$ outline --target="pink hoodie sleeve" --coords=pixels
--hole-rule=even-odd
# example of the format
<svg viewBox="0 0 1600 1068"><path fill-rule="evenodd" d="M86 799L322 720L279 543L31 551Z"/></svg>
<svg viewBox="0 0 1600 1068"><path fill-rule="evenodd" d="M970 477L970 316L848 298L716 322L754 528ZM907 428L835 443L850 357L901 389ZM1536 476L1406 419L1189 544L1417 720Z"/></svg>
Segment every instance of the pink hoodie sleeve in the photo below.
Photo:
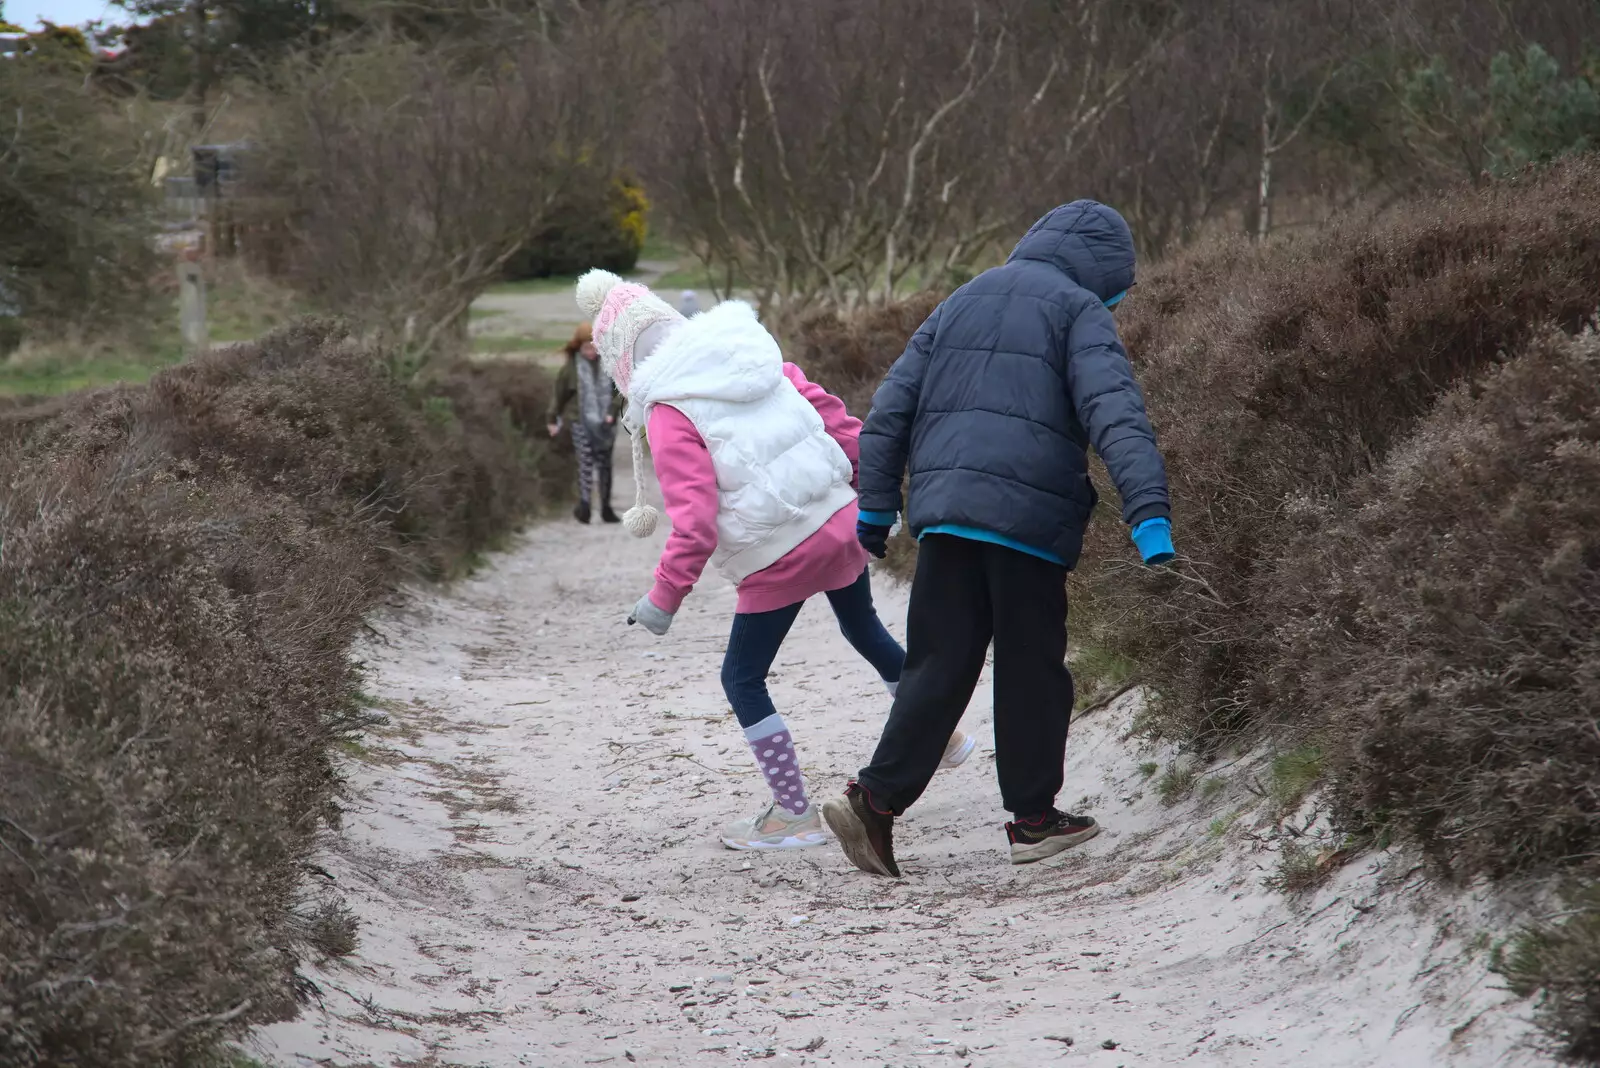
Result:
<svg viewBox="0 0 1600 1068"><path fill-rule="evenodd" d="M859 436L863 423L849 414L843 402L818 385L808 381L801 370L793 363L785 363L783 367L784 373L801 394L819 413L830 436L839 444L851 464L853 474L852 483L854 487L859 461Z"/></svg>
<svg viewBox="0 0 1600 1068"><path fill-rule="evenodd" d="M651 409L647 430L653 464L672 527L657 567L650 600L665 612L675 613L700 577L717 544L718 493L714 465L704 442L687 415L668 405L658 404Z"/></svg>

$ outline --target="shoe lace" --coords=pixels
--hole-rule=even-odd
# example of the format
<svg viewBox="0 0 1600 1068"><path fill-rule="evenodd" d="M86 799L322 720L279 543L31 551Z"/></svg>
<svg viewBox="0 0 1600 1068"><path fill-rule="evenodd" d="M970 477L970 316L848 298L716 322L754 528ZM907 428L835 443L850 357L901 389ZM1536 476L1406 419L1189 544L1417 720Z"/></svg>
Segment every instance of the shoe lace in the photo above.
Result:
<svg viewBox="0 0 1600 1068"><path fill-rule="evenodd" d="M777 805L776 800L771 800L767 804L756 817L753 823L753 827L756 832L760 833L772 817Z"/></svg>

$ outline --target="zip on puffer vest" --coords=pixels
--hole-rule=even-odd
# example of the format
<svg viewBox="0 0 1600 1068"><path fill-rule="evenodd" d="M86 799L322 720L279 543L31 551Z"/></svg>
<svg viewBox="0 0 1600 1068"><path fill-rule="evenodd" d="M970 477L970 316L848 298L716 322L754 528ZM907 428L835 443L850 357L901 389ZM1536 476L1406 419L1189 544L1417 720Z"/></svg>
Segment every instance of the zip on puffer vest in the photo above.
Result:
<svg viewBox="0 0 1600 1068"><path fill-rule="evenodd" d="M711 562L734 583L772 565L819 530L834 514L854 501L851 466L841 447L828 434L820 416L783 373L782 351L747 303L730 300L674 329L634 371L629 405L647 421L651 406L667 403L688 417L707 446L718 482L718 545Z"/></svg>

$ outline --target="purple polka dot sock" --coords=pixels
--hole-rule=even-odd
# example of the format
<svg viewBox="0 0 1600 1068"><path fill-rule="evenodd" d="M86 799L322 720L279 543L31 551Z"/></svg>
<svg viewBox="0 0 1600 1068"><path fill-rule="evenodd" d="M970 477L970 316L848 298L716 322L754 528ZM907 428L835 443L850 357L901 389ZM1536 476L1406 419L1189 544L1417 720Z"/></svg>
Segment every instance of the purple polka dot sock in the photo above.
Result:
<svg viewBox="0 0 1600 1068"><path fill-rule="evenodd" d="M792 736L780 714L774 713L744 731L747 741L768 784L775 802L793 815L804 815L809 806Z"/></svg>

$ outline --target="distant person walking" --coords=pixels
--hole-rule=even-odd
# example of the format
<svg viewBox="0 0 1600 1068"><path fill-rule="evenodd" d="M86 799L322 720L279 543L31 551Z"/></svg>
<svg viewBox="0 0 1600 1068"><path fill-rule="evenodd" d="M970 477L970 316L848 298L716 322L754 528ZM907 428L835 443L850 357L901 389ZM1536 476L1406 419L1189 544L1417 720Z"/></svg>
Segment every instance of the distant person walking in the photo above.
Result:
<svg viewBox="0 0 1600 1068"><path fill-rule="evenodd" d="M593 341L590 323L583 323L565 347L566 361L558 374L547 415L548 431L552 439L560 433L568 405L577 400L577 416L570 425L579 467L579 500L572 513L578 521L586 524L591 521L593 498L598 497L602 522L617 523L621 519L612 509L613 455L618 420L625 402L599 364L599 353Z"/></svg>
<svg viewBox="0 0 1600 1068"><path fill-rule="evenodd" d="M1078 201L1053 210L1029 229L1005 265L985 272L950 295L918 330L878 391L860 439L860 541L879 557L902 505L902 483L909 469L910 502L905 521L921 544L908 613L908 656L902 682L875 753L841 797L825 801L822 812L851 862L871 873L899 876L892 845L893 821L921 797L941 759L942 741L964 715L993 642L996 763L1003 803L1015 818L1006 824L1012 863L1034 862L1095 836L1096 820L1056 809L1074 693L1067 662L1067 573L1075 565L1097 494L1090 481L1086 450L1092 443L1117 485L1134 542L1147 564L1173 558L1166 470L1111 312L1135 283L1135 253L1130 229L1117 211L1093 201Z"/></svg>
<svg viewBox="0 0 1600 1068"><path fill-rule="evenodd" d="M637 495L623 522L636 537L652 534L658 516L642 502L644 428L672 529L656 569L654 586L633 608L629 620L663 636L709 560L738 587L738 601L722 667L722 685L772 797L754 816L729 824L720 837L732 849L787 849L823 844L822 821L809 801L793 733L767 693L766 675L806 599L825 593L846 639L868 661L893 694L901 677L905 652L885 630L872 603L866 553L856 539L855 466L860 425L835 398L784 361L777 343L745 302L727 301L689 321L645 287L597 269L577 282L578 305L594 319L601 363L628 399L625 421L633 437ZM941 762L952 767L964 761L974 746L963 734L949 731L939 745Z"/></svg>

